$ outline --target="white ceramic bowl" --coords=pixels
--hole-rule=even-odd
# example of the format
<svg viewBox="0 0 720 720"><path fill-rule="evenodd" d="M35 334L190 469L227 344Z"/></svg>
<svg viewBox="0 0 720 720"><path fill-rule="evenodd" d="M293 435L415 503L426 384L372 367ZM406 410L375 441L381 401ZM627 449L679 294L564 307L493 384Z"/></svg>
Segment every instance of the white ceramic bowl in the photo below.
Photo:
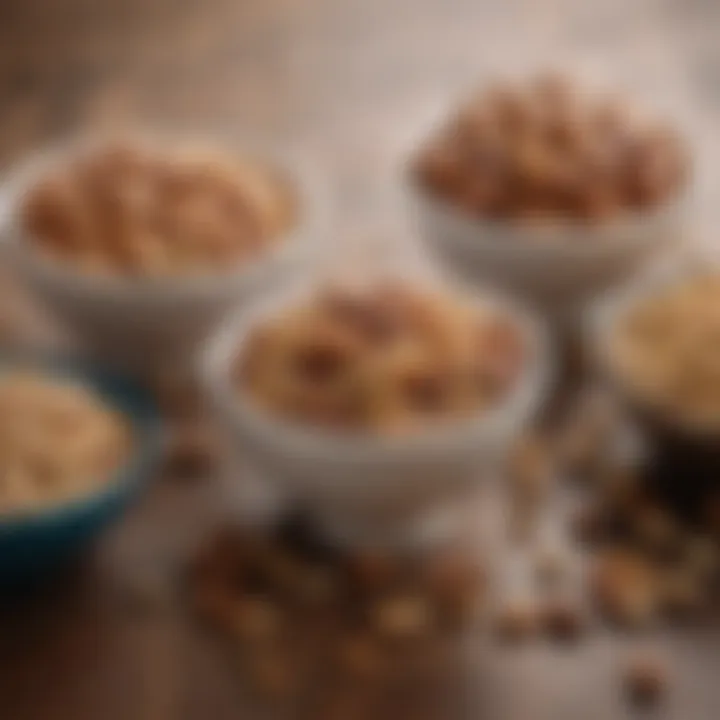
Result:
<svg viewBox="0 0 720 720"><path fill-rule="evenodd" d="M684 238L689 202L689 192L651 213L630 215L602 225L567 222L535 227L475 218L449 203L433 196L411 179L408 186L412 210L421 236L429 251L448 269L470 283L493 284L521 297L534 306L556 325L573 324L599 295L623 283L654 260L677 247Z"/></svg>
<svg viewBox="0 0 720 720"><path fill-rule="evenodd" d="M550 364L548 344L543 329L530 315L513 303L494 294L488 297L517 323L530 348L530 358L519 381L506 400L495 409L472 418L431 427L408 437L384 438L335 434L270 416L249 399L239 395L230 380L230 368L253 326L282 308L298 302L313 290L313 283L305 283L266 298L246 308L225 323L204 354L202 373L211 402L233 445L253 479L279 493L283 503L298 503L309 511L324 531L340 542L391 546L412 545L445 537L453 531L458 511L480 485L499 468L511 440L518 434L538 406L549 384ZM233 492L237 497L242 487L242 478L235 478Z"/></svg>
<svg viewBox="0 0 720 720"><path fill-rule="evenodd" d="M308 173L306 167L279 154L251 144L246 149L231 147L233 155L254 157L267 162L290 181L298 199L300 217L295 227L266 255L254 262L203 275L139 279L98 277L43 257L23 235L18 213L24 192L48 170L68 161L97 141L93 140L70 143L38 153L26 163L10 173L0 188L0 236L5 257L30 288L71 332L87 352L105 362L142 375L152 375L170 366L176 373L192 369L199 346L225 314L259 288L284 277L311 256L316 247L324 207L316 178ZM191 144L189 139L171 145L165 140L169 148ZM138 142L155 143L143 136ZM223 148L210 143L212 149Z"/></svg>
<svg viewBox="0 0 720 720"><path fill-rule="evenodd" d="M720 258L715 254L701 252L680 257L673 262L659 263L621 288L609 293L595 304L587 314L587 342L591 350L590 355L601 378L616 391L619 396L646 424L661 425L677 434L686 434L702 437L705 431L700 427L694 427L687 418L683 419L678 413L664 410L655 398L647 397L631 385L618 369L613 357L613 334L618 327L639 304L684 280L710 273L720 273Z"/></svg>

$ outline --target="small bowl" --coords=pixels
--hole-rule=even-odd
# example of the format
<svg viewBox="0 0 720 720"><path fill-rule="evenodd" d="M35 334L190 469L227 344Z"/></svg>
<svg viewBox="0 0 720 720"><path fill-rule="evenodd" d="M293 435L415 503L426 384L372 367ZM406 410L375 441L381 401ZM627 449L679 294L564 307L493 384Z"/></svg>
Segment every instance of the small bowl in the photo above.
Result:
<svg viewBox="0 0 720 720"><path fill-rule="evenodd" d="M672 201L651 212L629 214L605 223L593 224L561 219L534 225L474 217L451 203L434 195L410 176L407 183L411 211L425 246L447 269L471 284L492 284L523 299L545 315L556 328L574 327L585 309L603 293L622 284L660 256L676 248L682 241L689 209L690 189L686 189Z"/></svg>
<svg viewBox="0 0 720 720"><path fill-rule="evenodd" d="M256 261L223 272L158 278L101 277L79 271L72 266L43 257L24 236L18 214L23 193L49 170L68 161L97 144L96 138L58 146L39 153L9 174L0 189L0 238L9 261L28 285L71 331L91 356L113 366L144 376L150 376L168 367L190 370L202 342L229 310L267 284L281 280L313 255L323 205L315 177L307 172L305 166L264 148L231 148L234 155L257 158L268 163L289 180L297 196L300 216L294 228L273 249ZM152 146L167 147L190 145L189 139L174 144L141 136L138 141Z"/></svg>
<svg viewBox="0 0 720 720"><path fill-rule="evenodd" d="M687 277L712 271L720 272L720 265L716 259L702 260L687 258L680 262L661 265L646 273L620 290L610 294L597 303L588 316L588 345L599 376L614 392L639 428L645 440L648 460L645 473L648 485L690 519L698 519L710 494L720 491L720 430L716 432L706 428L694 426L636 391L615 370L611 354L612 334L624 317L642 302L664 288Z"/></svg>
<svg viewBox="0 0 720 720"><path fill-rule="evenodd" d="M515 388L501 405L472 418L438 424L404 437L379 437L336 434L271 416L246 397L240 397L230 378L232 362L248 337L249 331L265 318L304 299L314 290L312 282L275 294L248 307L227 322L211 342L202 362L202 377L212 405L252 480L268 485L281 499L280 504L297 504L307 511L324 533L337 542L356 545L413 546L442 539L456 531L459 513L471 495L500 467L509 445L538 408L549 383L550 363L548 340L540 324L520 306L495 294L484 297L515 321L529 347L530 359ZM242 481L231 477L230 492L238 499L242 492Z"/></svg>
<svg viewBox="0 0 720 720"><path fill-rule="evenodd" d="M0 360L0 366L7 368L35 369L51 377L76 379L97 392L107 404L123 414L132 428L134 448L127 460L104 486L89 494L72 500L22 513L0 514L0 585L4 586L36 580L72 557L85 547L120 514L152 477L160 458L162 446L159 414L152 400L139 386L122 377L80 361L66 359L4 355Z"/></svg>

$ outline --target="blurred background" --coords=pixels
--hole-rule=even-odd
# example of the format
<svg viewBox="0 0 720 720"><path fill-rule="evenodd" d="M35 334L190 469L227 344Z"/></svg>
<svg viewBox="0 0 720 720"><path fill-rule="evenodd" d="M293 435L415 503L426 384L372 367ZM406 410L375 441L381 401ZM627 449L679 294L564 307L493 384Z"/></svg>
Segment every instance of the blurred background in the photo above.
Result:
<svg viewBox="0 0 720 720"><path fill-rule="evenodd" d="M720 4L711 0L393 0L1 0L0 5L0 166L6 168L43 143L74 132L140 124L241 138L248 135L296 147L331 179L334 213L331 232L340 245L346 237L381 236L402 242L410 236L397 180L404 154L458 94L493 74L549 67L601 73L672 109L699 146L701 190L712 194L720 148L713 130L720 117ZM215 656L179 613L140 611L126 596L127 584L155 582L178 570L212 515L212 496L202 482L185 482L170 471L125 521L105 537L93 556L51 589L22 600L4 601L0 613L0 715L11 720L150 720L246 717L231 664ZM473 649L472 672L457 679L458 716L508 720L624 717L596 681L613 673L613 657L602 640L571 656L553 657L553 675L542 671L548 660L541 648L518 663ZM688 657L684 690L675 707L694 708L684 720L711 718L718 649L709 635L677 648ZM5 277L3 306L7 344L30 337L33 343L55 342L52 330ZM697 235L710 239L717 219L711 201L697 215ZM525 691L514 692L520 677Z"/></svg>

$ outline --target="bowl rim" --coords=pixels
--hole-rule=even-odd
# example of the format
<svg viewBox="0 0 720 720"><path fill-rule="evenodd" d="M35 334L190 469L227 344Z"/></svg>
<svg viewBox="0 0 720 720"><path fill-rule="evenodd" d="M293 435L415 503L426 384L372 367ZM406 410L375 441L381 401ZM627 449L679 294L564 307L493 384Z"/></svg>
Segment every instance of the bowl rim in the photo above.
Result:
<svg viewBox="0 0 720 720"><path fill-rule="evenodd" d="M701 253L666 259L656 264L618 289L605 294L587 312L587 343L594 363L603 378L620 393L621 397L648 416L657 420L666 427L678 433L707 439L720 436L720 427L714 429L665 408L663 404L633 390L628 379L621 376L614 363L611 348L612 334L624 317L641 303L663 290L696 276L720 274L720 256L714 253Z"/></svg>
<svg viewBox="0 0 720 720"><path fill-rule="evenodd" d="M552 374L552 360L548 331L542 319L516 300L491 287L482 290L461 288L471 301L484 308L493 307L508 315L521 331L530 348L530 359L510 394L496 406L455 421L432 423L416 432L398 436L376 436L364 433L343 434L287 420L264 410L244 393L238 393L230 379L232 362L248 338L248 331L264 318L314 293L322 283L306 279L281 292L269 293L227 318L210 340L200 359L200 375L209 397L217 404L236 429L241 427L265 445L281 445L296 457L321 458L340 464L406 463L420 458L464 452L482 439L500 438L520 418L528 417L536 411L548 389ZM452 285L440 278L426 278L415 280L423 287L452 291Z"/></svg>
<svg viewBox="0 0 720 720"><path fill-rule="evenodd" d="M446 226L452 225L457 231L451 234L450 241L468 251L480 252L484 255L494 255L508 261L595 261L607 256L612 257L633 247L639 248L658 241L652 232L645 232L654 226L661 227L674 218L687 215L696 195L696 180L694 172L669 200L647 211L625 212L607 222L594 224L590 222L560 217L536 224L524 224L507 220L474 216L456 205L432 192L413 176L411 167L405 166L405 186L411 202L425 213L430 213ZM447 235L442 241L448 242Z"/></svg>
<svg viewBox="0 0 720 720"><path fill-rule="evenodd" d="M136 303L210 297L257 280L271 267L290 263L310 252L319 251L319 239L329 208L326 186L317 165L293 149L247 137L235 139L222 134L208 138L196 133L162 132L144 129L119 136L133 144L160 148L168 150L205 149L217 155L253 159L280 174L290 185L299 209L298 220L267 252L252 260L219 272L190 273L157 277L129 277L121 275L97 275L77 269L72 263L66 263L44 256L28 241L19 217L22 195L47 172L70 161L75 157L112 142L116 137L102 134L74 136L48 144L17 163L4 174L0 183L0 248L7 252L10 259L49 284L71 288L74 293L107 298L121 302Z"/></svg>
<svg viewBox="0 0 720 720"><path fill-rule="evenodd" d="M90 513L114 500L119 500L146 485L151 479L151 471L158 463L163 451L164 437L159 408L151 394L140 384L123 375L84 359L66 355L2 350L0 354L0 374L9 368L38 369L42 375L50 379L61 378L77 381L84 387L89 387L101 397L102 401L123 415L132 430L134 447L119 467L111 473L109 481L91 491L60 502L44 504L35 508L0 514L0 535L40 527L65 524L79 515Z"/></svg>

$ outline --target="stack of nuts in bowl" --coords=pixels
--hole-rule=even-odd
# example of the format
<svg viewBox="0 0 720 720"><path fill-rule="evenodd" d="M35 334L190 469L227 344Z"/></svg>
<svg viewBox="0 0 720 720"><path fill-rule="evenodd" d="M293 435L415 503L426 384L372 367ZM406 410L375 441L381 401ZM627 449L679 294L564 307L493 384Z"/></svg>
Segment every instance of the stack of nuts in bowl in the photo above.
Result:
<svg viewBox="0 0 720 720"><path fill-rule="evenodd" d="M710 272L680 279L641 299L625 312L612 332L608 358L617 377L625 388L639 400L652 406L690 427L703 428L716 432L720 427L720 299L720 273Z"/></svg>
<svg viewBox="0 0 720 720"><path fill-rule="evenodd" d="M50 379L28 371L7 371L0 378L0 464L2 471L0 482L0 515L26 514L76 500L101 490L127 458L131 444L130 429L122 416L102 403L89 389L68 380Z"/></svg>
<svg viewBox="0 0 720 720"><path fill-rule="evenodd" d="M133 278L150 278L230 272L269 250L293 224L296 209L291 189L274 171L256 161L231 159L218 153L196 149L167 151L139 143L101 144L51 170L28 191L20 211L24 234L41 253L85 272Z"/></svg>
<svg viewBox="0 0 720 720"><path fill-rule="evenodd" d="M494 407L504 399L525 367L526 353L523 336L513 322L496 309L467 303L463 298L424 289L403 281L383 281L362 286L340 286L323 288L305 302L285 310L256 327L236 362L235 373L239 388L274 415L326 427L379 434L406 433L438 420L465 419Z"/></svg>
<svg viewBox="0 0 720 720"><path fill-rule="evenodd" d="M677 133L669 125L634 114L628 105L615 98L584 92L564 78L547 75L518 85L497 85L467 102L420 150L413 163L414 180L427 193L475 218L523 222L547 219L582 222L605 222L633 213L650 211L676 198L687 181L689 168L687 153Z"/></svg>

